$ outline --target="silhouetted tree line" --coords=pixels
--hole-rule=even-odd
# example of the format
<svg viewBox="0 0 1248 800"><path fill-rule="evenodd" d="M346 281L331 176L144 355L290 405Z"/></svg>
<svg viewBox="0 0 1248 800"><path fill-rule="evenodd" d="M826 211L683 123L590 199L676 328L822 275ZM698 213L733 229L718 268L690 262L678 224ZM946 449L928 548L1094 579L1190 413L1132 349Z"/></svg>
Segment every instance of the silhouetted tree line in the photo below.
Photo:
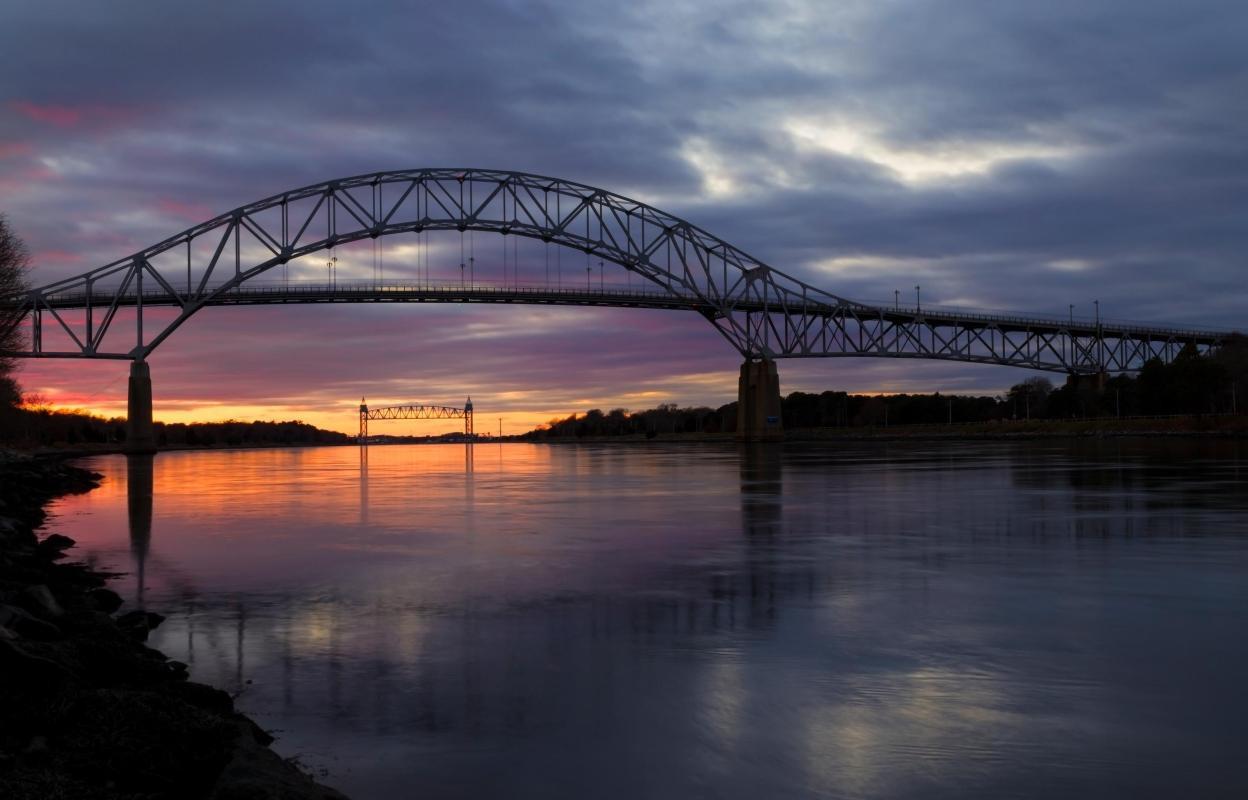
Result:
<svg viewBox="0 0 1248 800"><path fill-rule="evenodd" d="M0 442L22 447L97 444L124 444L126 435L124 418L107 419L80 412L17 407L10 401L0 406ZM158 446L189 446L193 447L346 443L354 440L346 434L324 430L303 422L227 421L206 423L154 423Z"/></svg>
<svg viewBox="0 0 1248 800"><path fill-rule="evenodd" d="M784 426L792 428L823 427L849 427L945 423L951 420L957 422L983 422L1000 418L999 399L994 397L932 394L901 394L886 396L850 395L844 392L827 391L817 395L795 392L781 400Z"/></svg>
<svg viewBox="0 0 1248 800"><path fill-rule="evenodd" d="M1241 411L1248 384L1248 338L1235 333L1213 356L1202 356L1190 345L1184 348L1169 365L1153 359L1135 376L1121 375L1109 378L1101 390L1089 379L1070 381L1055 389L1043 378L1029 380L1012 388L1004 400L1009 407L1010 416L1053 419L1065 419L1090 417L1224 413Z"/></svg>
<svg viewBox="0 0 1248 800"><path fill-rule="evenodd" d="M618 408L605 413L596 408L583 415L574 414L562 420L553 420L544 427L526 434L527 438L574 438L630 435L656 435L662 433L722 432L735 430L736 403L716 409L701 407L681 408L673 404L663 404L654 409L634 413Z"/></svg>
<svg viewBox="0 0 1248 800"><path fill-rule="evenodd" d="M783 420L786 428L815 428L987 422L1014 419L1060 419L1147 415L1223 413L1240 410L1248 395L1248 337L1236 334L1212 357L1203 356L1189 345L1169 365L1153 359L1135 376L1122 375L1107 379L1102 390L1090 376L1074 379L1057 388L1045 377L1032 377L1012 387L1004 397L930 394L856 395L829 390L818 394L795 392L781 399ZM670 403L638 413L617 408L605 413L598 408L549 423L525 436L532 439L600 437L704 432L709 433L736 432L737 403L733 402L715 409L700 407L681 408Z"/></svg>

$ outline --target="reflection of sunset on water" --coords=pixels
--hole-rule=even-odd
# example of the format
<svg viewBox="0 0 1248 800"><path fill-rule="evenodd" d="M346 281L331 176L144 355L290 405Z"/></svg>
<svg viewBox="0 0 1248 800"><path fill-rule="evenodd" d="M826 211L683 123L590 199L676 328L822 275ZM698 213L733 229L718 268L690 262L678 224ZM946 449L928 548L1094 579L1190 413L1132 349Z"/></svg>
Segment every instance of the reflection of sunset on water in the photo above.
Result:
<svg viewBox="0 0 1248 800"><path fill-rule="evenodd" d="M711 788L721 797L920 796L935 785L1009 794L1020 773L1061 763L1066 787L1135 785L1127 764L1168 755L1181 762L1226 733L1221 722L1194 729L1165 693L1151 710L1135 702L1177 669L1201 679L1172 690L1210 714L1228 696L1230 676L1199 642L1248 652L1225 629L1246 622L1226 592L1241 584L1248 564L1216 556L1223 544L1245 534L1245 492L1200 492L1213 481L1240 488L1241 442L1086 443L1055 445L853 444L832 450L803 447L444 445L164 453L149 461L106 456L92 461L107 477L99 491L58 500L53 527L79 539L79 556L128 573L116 585L135 604L141 563L147 607L170 616L151 643L191 666L192 676L241 693L241 707L280 733L278 749L329 769L332 783L362 798L392 796L395 787L462 785L469 796L525 785L519 796L546 796L552 774L570 794L632 798L662 786L686 796ZM1156 638L1179 635L1193 647L1152 659ZM1223 611L1195 618L1186 609L1208 600ZM1202 590L1180 598L1176 575ZM1176 786L1183 774L1169 771L1156 785Z"/></svg>

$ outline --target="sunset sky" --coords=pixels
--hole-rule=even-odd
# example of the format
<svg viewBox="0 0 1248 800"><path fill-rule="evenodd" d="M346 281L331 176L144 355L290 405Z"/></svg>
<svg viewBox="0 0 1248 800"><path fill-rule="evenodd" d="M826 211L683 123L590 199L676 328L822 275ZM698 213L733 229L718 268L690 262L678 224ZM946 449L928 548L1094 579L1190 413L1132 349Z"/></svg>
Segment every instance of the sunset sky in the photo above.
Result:
<svg viewBox="0 0 1248 800"><path fill-rule="evenodd" d="M995 0L736 3L629 2L283 3L225 3L193 9L175 3L11 1L0 16L0 211L32 250L36 285L111 261L241 204L305 184L379 170L445 166L513 169L571 179L651 202L710 231L775 267L845 297L888 302L920 283L925 304L1089 314L1097 298L1104 317L1244 328L1248 319L1248 3L1131 0L1019 3ZM663 403L719 405L735 399L739 356L700 316L672 312L577 308L417 306L207 309L151 356L157 420L298 419L353 432L358 401L456 403L473 396L480 430L517 432L589 407L642 409ZM932 362L817 359L779 363L783 390L1000 392L1029 373L1000 367ZM25 389L60 405L124 415L126 364L73 361L27 362L18 377ZM500 249L497 239L477 234L481 270ZM389 242L386 262L401 272L411 246ZM383 432L429 432L429 426L391 422Z"/></svg>

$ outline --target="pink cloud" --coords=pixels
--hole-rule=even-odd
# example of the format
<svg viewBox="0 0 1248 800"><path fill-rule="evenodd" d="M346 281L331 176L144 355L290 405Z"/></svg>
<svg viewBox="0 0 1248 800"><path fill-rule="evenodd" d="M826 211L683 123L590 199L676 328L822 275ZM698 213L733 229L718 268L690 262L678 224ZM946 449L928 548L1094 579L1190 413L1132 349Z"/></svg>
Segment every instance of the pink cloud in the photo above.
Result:
<svg viewBox="0 0 1248 800"><path fill-rule="evenodd" d="M0 191L11 194L16 194L28 188L33 184L54 180L58 177L54 171L43 165L36 165L17 170L9 174L0 174Z"/></svg>
<svg viewBox="0 0 1248 800"><path fill-rule="evenodd" d="M40 105L26 101L15 101L10 104L14 109L28 118L34 121L53 125L57 127L72 127L81 121L83 114L82 110L65 106L53 105Z"/></svg>
<svg viewBox="0 0 1248 800"><path fill-rule="evenodd" d="M74 106L50 104L39 104L28 101L20 100L9 104L16 112L30 121L44 125L62 129L88 130L88 132L105 132L132 123L141 112L138 106L115 106L96 104Z"/></svg>
<svg viewBox="0 0 1248 800"><path fill-rule="evenodd" d="M36 264L68 265L80 263L84 260L83 254L71 251L60 249L43 249L35 253L32 260Z"/></svg>
<svg viewBox="0 0 1248 800"><path fill-rule="evenodd" d="M0 159L12 158L30 155L33 151L31 144L27 142L16 141L14 142L0 142Z"/></svg>
<svg viewBox="0 0 1248 800"><path fill-rule="evenodd" d="M183 202L170 198L161 198L157 204L157 210L166 215L194 223L202 222L214 217L215 213L208 207L204 205Z"/></svg>

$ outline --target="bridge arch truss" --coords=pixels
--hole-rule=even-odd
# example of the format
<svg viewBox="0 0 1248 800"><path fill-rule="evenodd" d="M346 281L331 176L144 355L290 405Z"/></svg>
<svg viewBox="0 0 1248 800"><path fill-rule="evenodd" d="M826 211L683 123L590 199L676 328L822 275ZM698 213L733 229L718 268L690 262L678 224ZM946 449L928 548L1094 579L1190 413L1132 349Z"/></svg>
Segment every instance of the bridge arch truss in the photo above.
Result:
<svg viewBox="0 0 1248 800"><path fill-rule="evenodd" d="M207 306L280 302L516 302L673 308L697 311L747 360L844 356L922 358L1001 364L1068 373L1138 370L1150 357L1171 361L1186 344L1203 351L1218 345L1225 333L1189 328L864 304L821 290L775 269L693 224L646 204L580 183L519 172L473 169L422 169L376 173L330 181L275 195L211 219L130 256L2 302L18 306L30 330L29 349L7 355L26 357L115 358L141 361L194 314ZM322 291L274 291L259 287L259 277L296 259L353 242L398 234L435 231L481 231L532 239L583 252L587 257L616 264L641 277L650 289L641 293L525 291L499 291L482 287L328 286ZM134 339L124 342L112 330L121 310L133 316ZM153 306L174 310L157 318L144 315ZM63 346L45 346L46 331L52 331Z"/></svg>

